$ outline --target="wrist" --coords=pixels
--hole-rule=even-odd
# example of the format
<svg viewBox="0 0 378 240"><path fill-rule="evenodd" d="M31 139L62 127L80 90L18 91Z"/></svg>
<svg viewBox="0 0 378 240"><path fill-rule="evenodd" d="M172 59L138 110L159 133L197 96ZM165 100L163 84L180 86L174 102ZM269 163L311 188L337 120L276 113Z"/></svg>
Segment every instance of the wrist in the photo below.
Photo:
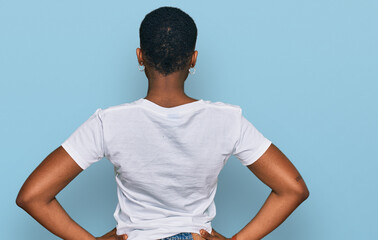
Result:
<svg viewBox="0 0 378 240"><path fill-rule="evenodd" d="M231 240L237 240L237 234L236 234L232 236Z"/></svg>

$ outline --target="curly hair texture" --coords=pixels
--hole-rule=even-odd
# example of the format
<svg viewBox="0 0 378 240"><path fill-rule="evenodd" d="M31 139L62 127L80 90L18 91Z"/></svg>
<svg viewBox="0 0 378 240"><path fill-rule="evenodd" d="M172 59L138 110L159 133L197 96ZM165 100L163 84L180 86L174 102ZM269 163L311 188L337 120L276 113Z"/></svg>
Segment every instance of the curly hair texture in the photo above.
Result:
<svg viewBox="0 0 378 240"><path fill-rule="evenodd" d="M150 66L154 68L162 74L167 75L178 70L182 70L187 67L194 51L197 37L197 28L195 22L189 15L178 8L172 7L161 7L147 14L143 20L139 28L140 42L140 46L146 63Z"/></svg>

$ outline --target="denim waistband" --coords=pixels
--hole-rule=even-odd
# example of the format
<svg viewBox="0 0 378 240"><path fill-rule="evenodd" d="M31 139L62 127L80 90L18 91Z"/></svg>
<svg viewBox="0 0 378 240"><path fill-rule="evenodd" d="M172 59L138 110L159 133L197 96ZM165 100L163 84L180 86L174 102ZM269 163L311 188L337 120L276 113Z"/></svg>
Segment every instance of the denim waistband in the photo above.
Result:
<svg viewBox="0 0 378 240"><path fill-rule="evenodd" d="M189 232L181 232L183 233L179 233L175 235L165 238L159 240L193 240L192 234Z"/></svg>

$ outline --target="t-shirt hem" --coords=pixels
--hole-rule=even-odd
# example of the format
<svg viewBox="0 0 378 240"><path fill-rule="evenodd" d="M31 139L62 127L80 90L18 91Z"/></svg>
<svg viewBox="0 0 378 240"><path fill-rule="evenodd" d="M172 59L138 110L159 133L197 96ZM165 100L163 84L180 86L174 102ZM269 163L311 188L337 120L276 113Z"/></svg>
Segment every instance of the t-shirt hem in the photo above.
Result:
<svg viewBox="0 0 378 240"><path fill-rule="evenodd" d="M178 227L176 231L175 229L169 231L171 232L167 234L161 234L163 235L158 234L154 234L153 238L152 238L153 240L166 238L177 234L183 232L187 232L200 234L200 229L204 229L210 233L212 232L212 226L208 226L210 227L200 227L202 228L194 227ZM127 232L125 232L117 228L116 230L116 234L118 235L127 234ZM150 239L145 236L143 236L143 239L145 240ZM142 236L138 236L137 239L141 239ZM127 235L131 235L132 237L132 233Z"/></svg>
<svg viewBox="0 0 378 240"><path fill-rule="evenodd" d="M64 141L61 145L71 157L84 171L89 165L85 163L85 162L81 156L70 146L68 142Z"/></svg>
<svg viewBox="0 0 378 240"><path fill-rule="evenodd" d="M256 150L255 154L250 157L241 163L245 166L251 165L252 164L260 158L266 151L272 143L270 140L266 139L262 145Z"/></svg>

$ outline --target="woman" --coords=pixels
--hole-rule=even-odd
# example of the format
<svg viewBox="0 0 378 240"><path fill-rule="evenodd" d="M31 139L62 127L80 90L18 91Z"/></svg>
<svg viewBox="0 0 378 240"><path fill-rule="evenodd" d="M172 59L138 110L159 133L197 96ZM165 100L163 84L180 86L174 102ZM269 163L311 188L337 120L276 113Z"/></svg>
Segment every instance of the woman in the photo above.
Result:
<svg viewBox="0 0 378 240"><path fill-rule="evenodd" d="M260 133L243 115L240 107L235 105L192 98L184 93L184 83L189 73L193 73L198 53L195 49L197 34L197 28L191 17L179 9L170 7L162 7L147 14L140 26L140 47L136 51L140 70L145 72L149 83L147 96L130 103L121 104L104 109L99 109L86 121L60 146L50 154L43 161L26 180L15 202L51 232L64 239L127 239L133 240L160 239L227 239L211 227L211 221L215 216L215 208L214 199L218 175L230 156L234 155L262 181L273 190L257 215L240 231L232 236L232 240L259 239L267 235L279 225L308 197L309 193L304 181L296 169L280 150ZM70 218L55 197L60 191L82 171L105 156L114 166L117 185L118 203L114 215L118 226L104 236L96 238Z"/></svg>

